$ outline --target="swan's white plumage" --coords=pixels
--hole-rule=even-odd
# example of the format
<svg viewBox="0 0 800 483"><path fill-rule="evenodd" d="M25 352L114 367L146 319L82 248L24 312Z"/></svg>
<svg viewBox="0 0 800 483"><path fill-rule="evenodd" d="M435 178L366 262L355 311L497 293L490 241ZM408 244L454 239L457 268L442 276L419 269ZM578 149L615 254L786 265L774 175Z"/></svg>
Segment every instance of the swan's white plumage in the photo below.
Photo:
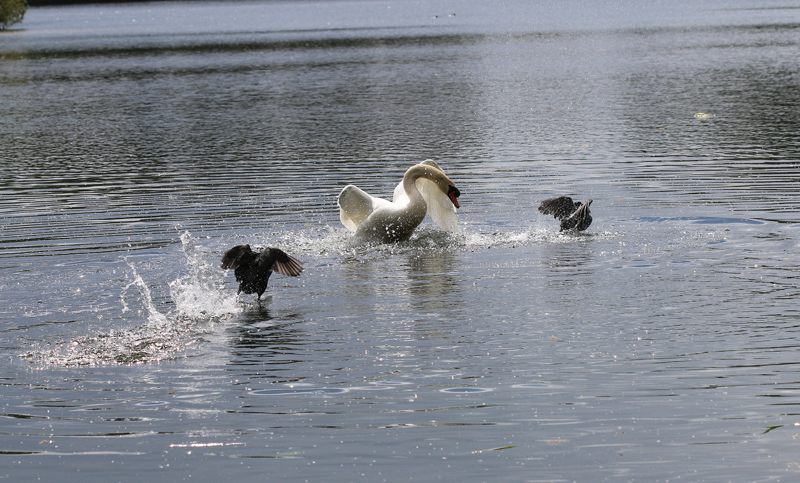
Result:
<svg viewBox="0 0 800 483"><path fill-rule="evenodd" d="M352 231L356 231L358 227L370 214L375 208L373 204L374 198L354 185L347 185L340 194L338 202L340 207L340 219L345 226Z"/></svg>
<svg viewBox="0 0 800 483"><path fill-rule="evenodd" d="M456 215L456 208L447 195L438 187L436 183L424 178L418 178L415 183L426 203L427 207L427 213L439 227L446 231L455 232L459 231Z"/></svg>
<svg viewBox="0 0 800 483"><path fill-rule="evenodd" d="M395 188L392 201L374 197L353 185L346 186L339 195L340 218L344 226L355 232L357 236L376 241L389 242L407 239L422 221L427 213L438 226L445 230L454 232L459 230L456 215L456 208L448 195L449 187L455 188L454 184L434 161L427 160L408 169L399 185Z"/></svg>

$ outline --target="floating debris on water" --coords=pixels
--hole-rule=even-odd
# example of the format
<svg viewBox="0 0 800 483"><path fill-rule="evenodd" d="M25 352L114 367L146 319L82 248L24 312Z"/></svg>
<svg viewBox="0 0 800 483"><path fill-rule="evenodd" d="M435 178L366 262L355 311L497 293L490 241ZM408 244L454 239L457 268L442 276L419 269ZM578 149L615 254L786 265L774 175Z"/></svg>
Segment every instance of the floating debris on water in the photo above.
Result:
<svg viewBox="0 0 800 483"><path fill-rule="evenodd" d="M694 114L694 117L700 119L706 119L714 117L714 114L702 113L698 113Z"/></svg>

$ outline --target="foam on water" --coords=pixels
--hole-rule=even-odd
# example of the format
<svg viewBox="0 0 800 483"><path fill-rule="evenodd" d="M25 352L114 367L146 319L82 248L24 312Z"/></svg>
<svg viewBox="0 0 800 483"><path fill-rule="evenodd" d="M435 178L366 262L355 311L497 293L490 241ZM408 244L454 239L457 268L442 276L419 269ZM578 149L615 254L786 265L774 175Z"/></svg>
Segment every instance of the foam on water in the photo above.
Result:
<svg viewBox="0 0 800 483"><path fill-rule="evenodd" d="M173 321L158 326L148 324L91 336L80 336L62 342L56 341L40 345L20 355L34 362L51 365L64 366L120 364L128 364L172 360L186 354L192 345L202 340L201 333L185 322Z"/></svg>
<svg viewBox="0 0 800 483"><path fill-rule="evenodd" d="M520 230L483 232L475 227L463 226L461 231L453 233L442 230L431 224L425 224L417 229L409 240L389 244L369 242L355 238L353 233L342 227L335 228L327 226L322 229L313 229L296 232L284 232L250 237L248 241L243 240L229 243L255 243L259 248L267 245L281 248L301 259L348 258L388 257L418 252L427 253L452 253L481 250L502 247L510 248L547 243L571 243L619 237L619 233L604 231L575 233L571 232L560 232L556 229L534 227Z"/></svg>

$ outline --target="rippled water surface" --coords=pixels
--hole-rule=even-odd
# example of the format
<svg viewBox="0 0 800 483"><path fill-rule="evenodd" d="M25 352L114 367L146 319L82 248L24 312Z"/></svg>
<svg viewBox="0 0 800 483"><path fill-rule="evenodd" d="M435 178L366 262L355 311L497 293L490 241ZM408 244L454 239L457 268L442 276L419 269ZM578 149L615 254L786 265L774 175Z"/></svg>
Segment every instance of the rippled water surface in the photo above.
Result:
<svg viewBox="0 0 800 483"><path fill-rule="evenodd" d="M0 35L0 354L0 477L15 481L118 481L250 479L284 481L796 481L800 476L800 281L798 269L800 230L800 5L796 2L574 2L329 2L152 3L29 9L23 23ZM347 183L388 198L409 165L434 158L460 187L459 234L441 232L428 220L408 242L385 246L357 243L340 223L335 198ZM223 251L238 243L282 247L306 264L301 278L274 276L260 305L252 295L237 296L233 275L218 268ZM583 234L559 234L557 223L536 211L542 199L564 194L592 200L593 225Z"/></svg>

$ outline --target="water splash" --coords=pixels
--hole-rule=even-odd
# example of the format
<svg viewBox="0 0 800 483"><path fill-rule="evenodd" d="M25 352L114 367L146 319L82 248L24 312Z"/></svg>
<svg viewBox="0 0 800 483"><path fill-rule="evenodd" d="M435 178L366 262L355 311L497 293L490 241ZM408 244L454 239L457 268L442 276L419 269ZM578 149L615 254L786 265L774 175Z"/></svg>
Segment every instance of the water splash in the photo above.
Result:
<svg viewBox="0 0 800 483"><path fill-rule="evenodd" d="M81 336L65 342L49 342L35 349L30 350L20 356L34 362L65 367L80 366L93 366L115 364L131 364L174 360L185 355L192 345L202 340L201 335L185 324L167 324L157 329L150 325L143 325L94 336Z"/></svg>
<svg viewBox="0 0 800 483"><path fill-rule="evenodd" d="M334 257L356 257L361 258L372 255L394 256L418 252L433 253L455 253L467 250L473 251L495 248L510 248L547 243L571 243L618 237L619 233L601 232L587 232L581 233L561 232L552 229L534 228L523 230L483 232L467 225L458 233L444 231L432 225L424 225L416 230L409 240L393 243L378 243L359 240L350 231L343 228L326 227L322 230L312 230L290 233L272 234L270 243L280 247L298 256L305 254L315 258Z"/></svg>
<svg viewBox="0 0 800 483"><path fill-rule="evenodd" d="M126 300L126 296L130 288L135 286L139 291L141 295L141 300L145 307L148 313L148 321L156 325L162 325L167 323L167 319L165 315L160 313L153 304L151 291L132 263L127 258L123 258L131 270L133 275L133 281L126 285L121 292L120 297L122 308L122 314L131 310L128 305Z"/></svg>
<svg viewBox="0 0 800 483"><path fill-rule="evenodd" d="M131 327L96 335L73 337L67 340L43 343L21 356L33 361L62 366L120 364L155 362L184 357L220 325L248 310L234 290L226 289L225 273L209 261L218 259L217 246L205 252L189 231L180 235L184 267L183 273L167 284L173 308L164 314L154 300L150 286L132 259L124 258L130 274L130 280L120 291L121 314L135 313L131 306L140 305L139 315L147 320ZM467 250L481 250L499 247L509 248L542 243L578 243L615 236L608 233L566 234L540 229L485 233L468 226L459 233L444 232L431 224L418 229L409 240L393 244L371 243L356 240L347 229L326 227L265 234L260 237L248 236L247 243L278 246L299 257L310 266L324 264L327 258L332 262L355 258L385 260L416 254L453 254ZM229 240L222 243L235 243Z"/></svg>
<svg viewBox="0 0 800 483"><path fill-rule="evenodd" d="M169 289L175 308L166 313L160 312L154 302L151 290L134 263L127 258L123 258L131 273L131 281L121 289L120 300L123 314L133 312L132 305L139 304L144 308L139 312L146 317L145 323L96 335L79 336L63 341L44 342L20 356L34 362L68 367L75 366L142 363L172 360L186 356L196 343L204 341L204 336L215 329L215 322L224 321L227 317L242 312L236 296L225 295L221 288L223 281L221 271L208 264L198 252L195 242L188 231L180 237L188 273L169 283Z"/></svg>
<svg viewBox="0 0 800 483"><path fill-rule="evenodd" d="M198 255L194 239L187 230L180 237L182 248L189 270L187 275L179 277L169 284L170 294L176 306L176 316L197 319L217 320L240 313L243 309L238 302L238 297L224 291L224 273L207 262L202 256Z"/></svg>

